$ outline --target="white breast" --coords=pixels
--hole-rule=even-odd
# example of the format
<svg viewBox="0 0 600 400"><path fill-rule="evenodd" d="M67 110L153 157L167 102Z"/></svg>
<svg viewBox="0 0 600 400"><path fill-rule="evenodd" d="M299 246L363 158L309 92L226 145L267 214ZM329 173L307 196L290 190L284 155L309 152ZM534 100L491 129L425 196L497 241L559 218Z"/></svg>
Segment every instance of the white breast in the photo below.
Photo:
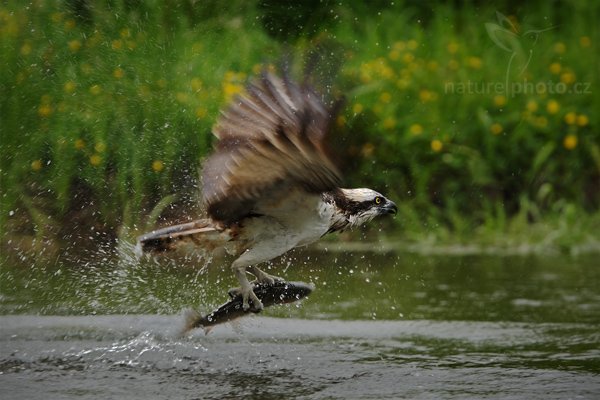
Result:
<svg viewBox="0 0 600 400"><path fill-rule="evenodd" d="M236 242L244 243L243 247L238 249L240 257L235 261L250 265L270 260L296 247L309 244L317 240L328 231L334 208L331 204L323 202L320 195L310 194L302 190L298 189L293 191L280 192L279 198L272 197L265 201L261 201L254 211L262 216L248 218L242 222L241 236Z"/></svg>
<svg viewBox="0 0 600 400"><path fill-rule="evenodd" d="M323 201L320 195L316 194L310 194L300 189L295 189L284 194L279 199L275 199L262 203L257 210L258 213L263 214L268 217L268 223L280 225L276 227L271 226L281 234L285 235L287 243L294 244L291 248L308 244L317 240L328 231L330 222L335 208L330 204ZM267 217L263 221L267 223Z"/></svg>

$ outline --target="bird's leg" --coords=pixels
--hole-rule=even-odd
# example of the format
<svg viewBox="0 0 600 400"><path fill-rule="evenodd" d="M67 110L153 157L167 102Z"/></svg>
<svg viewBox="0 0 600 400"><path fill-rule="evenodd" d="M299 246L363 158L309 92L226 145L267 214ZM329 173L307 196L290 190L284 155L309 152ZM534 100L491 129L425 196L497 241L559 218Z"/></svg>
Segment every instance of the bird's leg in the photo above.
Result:
<svg viewBox="0 0 600 400"><path fill-rule="evenodd" d="M246 270L255 276L256 280L249 282L250 286L261 283L271 285L277 282L284 282L286 281L282 278L268 274L258 268L254 266L247 266ZM232 288L228 291L229 297L233 298L242 293L242 287Z"/></svg>
<svg viewBox="0 0 600 400"><path fill-rule="evenodd" d="M267 261L282 254L281 248L273 245L272 241L266 240L254 245L241 253L240 257L235 260L231 266L235 273L240 285L239 291L234 289L229 291L229 295L233 298L240 292L243 298L243 306L245 310L249 309L249 305L248 301L252 300L255 309L260 310L264 307L254 292L251 284L248 280L246 273L247 270L255 275L258 281L273 281L278 278L272 277L257 268L253 265Z"/></svg>
<svg viewBox="0 0 600 400"><path fill-rule="evenodd" d="M268 274L258 268L258 267L254 266L250 266L246 269L251 273L258 279L255 280L259 283L264 283L269 284L271 285L277 281L281 282L285 281L282 278Z"/></svg>
<svg viewBox="0 0 600 400"><path fill-rule="evenodd" d="M246 267L235 266L235 262L233 266L235 273L237 278L240 284L240 291L242 296L243 302L243 309L246 310L250 309L249 300L252 300L253 305L256 310L263 310L263 304L253 291L252 287L247 277L246 272Z"/></svg>

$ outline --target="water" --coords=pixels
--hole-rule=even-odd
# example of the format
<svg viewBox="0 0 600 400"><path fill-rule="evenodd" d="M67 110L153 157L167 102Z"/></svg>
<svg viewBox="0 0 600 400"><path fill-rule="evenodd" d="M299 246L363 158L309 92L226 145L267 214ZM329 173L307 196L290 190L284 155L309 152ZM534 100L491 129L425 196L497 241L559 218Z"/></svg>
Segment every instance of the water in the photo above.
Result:
<svg viewBox="0 0 600 400"><path fill-rule="evenodd" d="M262 314L217 327L206 337L201 330L183 338L178 336L182 309L191 305L207 311L225 301L225 290L235 283L229 272L217 265L200 271L189 260L134 263L110 258L98 261L60 261L57 265L3 262L0 276L0 399L172 398L201 399L237 398L262 399L298 398L307 399L367 398L464 399L591 399L600 398L600 272L594 257L425 256L402 253L303 252L282 259L270 272L290 279L315 282L316 292L299 305L272 307Z"/></svg>

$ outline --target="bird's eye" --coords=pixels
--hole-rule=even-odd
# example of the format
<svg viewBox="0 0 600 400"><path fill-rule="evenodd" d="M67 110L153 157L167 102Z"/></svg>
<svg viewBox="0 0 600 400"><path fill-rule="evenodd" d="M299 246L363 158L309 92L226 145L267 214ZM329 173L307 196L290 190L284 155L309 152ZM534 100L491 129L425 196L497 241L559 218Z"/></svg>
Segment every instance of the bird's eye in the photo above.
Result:
<svg viewBox="0 0 600 400"><path fill-rule="evenodd" d="M381 203L382 202L382 198L378 196L379 197L375 197L374 201L377 205Z"/></svg>

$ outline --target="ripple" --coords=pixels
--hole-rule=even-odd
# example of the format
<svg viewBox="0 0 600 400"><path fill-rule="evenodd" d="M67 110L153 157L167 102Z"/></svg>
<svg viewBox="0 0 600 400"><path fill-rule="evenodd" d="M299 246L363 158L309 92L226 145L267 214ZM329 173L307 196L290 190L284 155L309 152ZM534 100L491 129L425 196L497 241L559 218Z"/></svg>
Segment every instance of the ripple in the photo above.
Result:
<svg viewBox="0 0 600 400"><path fill-rule="evenodd" d="M0 397L7 399L17 392L21 398L98 398L223 398L244 396L251 398L341 398L354 397L389 398L476 398L489 397L542 399L580 396L587 399L600 390L600 330L597 325L564 323L542 324L503 322L439 321L328 321L258 317L245 319L235 328L229 325L218 326L209 336L197 331L183 339L173 334L181 318L177 316L135 315L113 315L89 317L0 316Z"/></svg>

